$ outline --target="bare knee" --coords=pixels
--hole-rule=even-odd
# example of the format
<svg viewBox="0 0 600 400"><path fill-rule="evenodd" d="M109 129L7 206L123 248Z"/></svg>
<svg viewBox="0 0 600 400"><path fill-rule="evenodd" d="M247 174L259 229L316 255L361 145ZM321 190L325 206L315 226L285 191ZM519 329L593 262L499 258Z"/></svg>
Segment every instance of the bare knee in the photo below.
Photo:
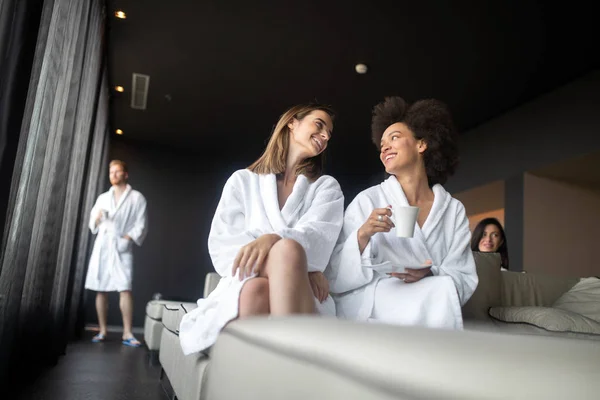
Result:
<svg viewBox="0 0 600 400"><path fill-rule="evenodd" d="M305 256L305 252L304 249L300 243L292 239L285 238L280 240L276 242L271 251L275 250L276 251L280 251L286 254L300 255Z"/></svg>
<svg viewBox="0 0 600 400"><path fill-rule="evenodd" d="M242 288L241 293L241 297L258 298L265 297L263 296L268 296L269 290L269 285L267 279L254 278L247 281Z"/></svg>
<svg viewBox="0 0 600 400"><path fill-rule="evenodd" d="M246 317L244 316L265 314L269 313L269 284L267 279L263 278L255 278L247 281L242 288L240 295L239 305L240 311L239 310L240 317Z"/></svg>
<svg viewBox="0 0 600 400"><path fill-rule="evenodd" d="M269 258L275 258L278 260L278 264L282 264L291 267L299 267L303 269L303 272L306 272L306 252L300 243L292 239L282 239L273 246L269 254Z"/></svg>

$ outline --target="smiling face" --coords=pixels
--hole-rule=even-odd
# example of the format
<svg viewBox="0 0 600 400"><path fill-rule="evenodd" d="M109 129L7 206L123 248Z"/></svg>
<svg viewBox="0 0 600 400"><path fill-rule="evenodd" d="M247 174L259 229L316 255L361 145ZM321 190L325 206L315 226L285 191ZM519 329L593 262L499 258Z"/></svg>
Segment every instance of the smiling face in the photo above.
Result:
<svg viewBox="0 0 600 400"><path fill-rule="evenodd" d="M502 234L500 230L496 225L492 224L488 224L485 228L479 243L479 251L484 252L496 252L503 242Z"/></svg>
<svg viewBox="0 0 600 400"><path fill-rule="evenodd" d="M396 175L405 168L413 166L419 162L422 154L427 148L426 143L422 140L415 138L414 133L410 130L406 124L400 122L389 126L382 135L380 151L380 159L384 166L387 173Z"/></svg>
<svg viewBox="0 0 600 400"><path fill-rule="evenodd" d="M329 114L321 110L315 110L310 113L300 120L294 118L288 125L290 132L290 145L306 158L317 156L325 150L332 133L333 127L333 123Z"/></svg>

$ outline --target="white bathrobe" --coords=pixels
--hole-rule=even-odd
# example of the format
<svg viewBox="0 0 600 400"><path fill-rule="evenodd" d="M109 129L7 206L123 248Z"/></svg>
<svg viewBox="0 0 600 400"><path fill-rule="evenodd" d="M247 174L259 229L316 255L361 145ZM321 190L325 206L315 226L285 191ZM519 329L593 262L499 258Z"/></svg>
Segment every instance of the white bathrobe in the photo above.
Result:
<svg viewBox="0 0 600 400"><path fill-rule="evenodd" d="M312 184L303 174L297 177L292 192L280 211L275 174L259 175L247 170L239 170L234 173L226 183L212 223L208 241L209 252L216 270L222 278L217 287L206 299L199 299L197 308L184 316L181 322L179 335L182 348L185 354L201 351L212 345L225 324L238 316L239 296L243 285L249 278L240 281L237 276L232 276L232 264L241 247L253 241L263 234L274 233L284 238L292 239L301 244L306 253L309 272L324 271L328 263L343 223L344 198L338 182L330 176L322 176ZM329 296L323 304L316 302L321 313L335 315L335 304Z"/></svg>
<svg viewBox="0 0 600 400"><path fill-rule="evenodd" d="M118 203L115 202L113 186L109 191L99 196L90 214L89 227L93 234L98 234L94 244L84 288L96 291L122 291L131 290L132 284L132 272L133 264L132 241L124 238L127 234L138 246L142 244L147 232L146 207L146 200L142 194L128 186L121 196ZM95 221L100 209L108 211L107 217L96 226Z"/></svg>
<svg viewBox="0 0 600 400"><path fill-rule="evenodd" d="M464 206L439 185L433 185L434 200L431 210L422 228L416 224L413 238L397 238L394 229L387 233L375 233L361 255L358 244L357 232L375 208L384 208L389 205L408 206L406 196L394 175L385 181L360 193L347 208L342 232L326 273L336 304L338 317L366 321L375 321L403 325L418 325L456 329L462 329L461 306L470 298L478 283L473 255L469 246L471 236ZM421 265L428 259L433 261L432 272L434 276L425 278L415 283L405 283L399 279L375 271L364 266L378 264L388 261L395 265Z"/></svg>

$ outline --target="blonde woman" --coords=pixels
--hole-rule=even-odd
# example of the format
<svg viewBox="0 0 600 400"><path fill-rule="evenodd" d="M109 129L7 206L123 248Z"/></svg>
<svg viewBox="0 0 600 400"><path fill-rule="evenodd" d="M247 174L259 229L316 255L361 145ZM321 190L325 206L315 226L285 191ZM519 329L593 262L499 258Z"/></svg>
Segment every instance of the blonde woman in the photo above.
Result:
<svg viewBox="0 0 600 400"><path fill-rule="evenodd" d="M327 146L333 129L334 112L328 106L312 104L292 107L281 116L262 156L246 169L236 171L226 183L212 223L208 241L209 252L216 270L222 278L218 286L208 298L198 300L198 308L185 315L180 325L180 341L185 355L201 351L212 345L223 327L234 319L260 315L280 315L321 313L335 315L335 306L329 294L328 283L322 272L326 268L343 223L344 198L338 182L330 176L322 175L323 153Z"/></svg>

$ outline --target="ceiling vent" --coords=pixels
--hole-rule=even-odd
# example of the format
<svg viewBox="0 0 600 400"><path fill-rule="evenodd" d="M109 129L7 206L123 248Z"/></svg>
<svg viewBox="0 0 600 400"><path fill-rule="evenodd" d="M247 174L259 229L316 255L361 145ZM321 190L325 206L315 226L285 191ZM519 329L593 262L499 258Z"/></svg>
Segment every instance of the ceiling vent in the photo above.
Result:
<svg viewBox="0 0 600 400"><path fill-rule="evenodd" d="M134 109L145 110L147 105L147 100L149 85L150 76L142 74L137 73L133 73L132 82L131 107Z"/></svg>

